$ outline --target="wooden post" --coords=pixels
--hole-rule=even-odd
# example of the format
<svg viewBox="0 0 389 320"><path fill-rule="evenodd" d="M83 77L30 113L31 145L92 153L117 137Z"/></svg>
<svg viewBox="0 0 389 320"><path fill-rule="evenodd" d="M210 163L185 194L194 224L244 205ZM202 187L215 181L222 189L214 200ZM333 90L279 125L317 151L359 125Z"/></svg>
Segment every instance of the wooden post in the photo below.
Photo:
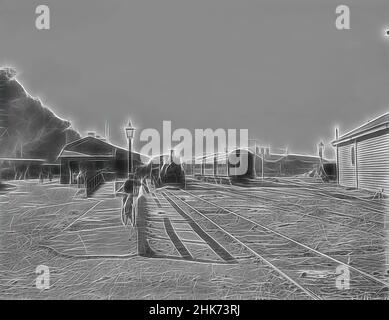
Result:
<svg viewBox="0 0 389 320"><path fill-rule="evenodd" d="M226 172L227 176L230 176L229 159L229 155L227 147L226 150Z"/></svg>
<svg viewBox="0 0 389 320"><path fill-rule="evenodd" d="M257 145L257 141L259 140L255 139L249 139L249 141L254 141L254 159L253 163L254 169L254 176L256 179L257 175L256 167L257 161L257 155L259 155L259 150L256 149L258 149ZM248 152L250 152L250 146L248 149Z"/></svg>
<svg viewBox="0 0 389 320"><path fill-rule="evenodd" d="M264 179L264 162L265 150L262 146L261 151L261 156L262 160L261 169L262 173L261 171L261 177L263 181Z"/></svg>
<svg viewBox="0 0 389 320"><path fill-rule="evenodd" d="M354 158L356 181L356 187L358 190L359 186L359 178L358 161L358 151L357 147L358 147L357 141L355 138L354 147Z"/></svg>
<svg viewBox="0 0 389 320"><path fill-rule="evenodd" d="M339 149L337 144L336 146L336 172L337 184L339 185L340 180L339 179ZM339 129L337 128L335 128L335 136L336 142L339 138Z"/></svg>
<svg viewBox="0 0 389 320"><path fill-rule="evenodd" d="M217 176L218 172L217 163L217 156L215 153L213 161L213 172L214 176Z"/></svg>

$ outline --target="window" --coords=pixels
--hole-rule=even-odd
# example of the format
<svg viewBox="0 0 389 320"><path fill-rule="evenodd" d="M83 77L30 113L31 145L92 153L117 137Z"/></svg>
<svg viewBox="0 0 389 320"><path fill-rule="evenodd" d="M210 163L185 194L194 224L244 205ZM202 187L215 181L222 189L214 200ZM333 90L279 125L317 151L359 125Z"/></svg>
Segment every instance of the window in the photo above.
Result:
<svg viewBox="0 0 389 320"><path fill-rule="evenodd" d="M351 163L354 167L355 165L355 148L353 145L351 148Z"/></svg>

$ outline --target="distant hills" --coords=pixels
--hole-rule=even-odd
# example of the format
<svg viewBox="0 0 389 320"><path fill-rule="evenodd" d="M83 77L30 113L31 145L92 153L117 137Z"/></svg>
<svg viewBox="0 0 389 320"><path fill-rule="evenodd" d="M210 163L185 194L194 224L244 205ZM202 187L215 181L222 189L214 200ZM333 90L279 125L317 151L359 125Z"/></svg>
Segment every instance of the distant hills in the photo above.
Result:
<svg viewBox="0 0 389 320"><path fill-rule="evenodd" d="M71 128L71 123L58 117L48 108L44 106L40 100L29 95L23 87L16 79L16 69L5 67L0 67L0 157L11 157L36 158L45 159L53 162L66 142L70 142L80 138L79 133Z"/></svg>

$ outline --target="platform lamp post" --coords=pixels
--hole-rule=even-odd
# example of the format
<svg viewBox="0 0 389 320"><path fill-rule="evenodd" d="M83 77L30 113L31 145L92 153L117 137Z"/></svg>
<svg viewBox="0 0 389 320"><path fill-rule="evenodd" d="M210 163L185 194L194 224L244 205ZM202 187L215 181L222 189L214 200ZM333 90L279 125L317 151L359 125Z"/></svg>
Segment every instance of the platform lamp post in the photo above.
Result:
<svg viewBox="0 0 389 320"><path fill-rule="evenodd" d="M135 133L135 129L132 125L131 120L129 120L128 125L129 126L125 127L126 136L128 140L128 153L129 151L128 160L128 177L130 178L133 174L133 165L132 148L132 144Z"/></svg>

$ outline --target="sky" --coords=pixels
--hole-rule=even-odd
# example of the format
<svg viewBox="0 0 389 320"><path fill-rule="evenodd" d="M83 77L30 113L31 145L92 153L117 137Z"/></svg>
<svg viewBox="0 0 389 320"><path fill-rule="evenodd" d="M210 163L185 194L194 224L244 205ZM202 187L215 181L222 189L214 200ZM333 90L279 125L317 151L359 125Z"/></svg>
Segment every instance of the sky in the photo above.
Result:
<svg viewBox="0 0 389 320"><path fill-rule="evenodd" d="M109 121L111 141L119 145L125 145L124 126L130 116L139 131L144 128L162 129L162 120L170 120L174 128L226 128L248 129L250 137L276 148L288 147L289 152L316 154L317 143L323 140L326 144L326 157L333 157L333 151L329 143L334 137L334 127L339 125L341 134L389 110L389 40L382 36L382 31L389 22L389 1L385 0L315 0L111 0L47 0L43 1L23 0L0 0L0 65L10 65L18 70L18 79L33 96L37 96L60 117L70 120L74 128L84 135L89 129L104 133L104 122ZM341 4L349 5L351 12L351 29L339 31L335 27L335 8ZM51 30L36 30L35 25L35 7L44 3L50 7Z"/></svg>

